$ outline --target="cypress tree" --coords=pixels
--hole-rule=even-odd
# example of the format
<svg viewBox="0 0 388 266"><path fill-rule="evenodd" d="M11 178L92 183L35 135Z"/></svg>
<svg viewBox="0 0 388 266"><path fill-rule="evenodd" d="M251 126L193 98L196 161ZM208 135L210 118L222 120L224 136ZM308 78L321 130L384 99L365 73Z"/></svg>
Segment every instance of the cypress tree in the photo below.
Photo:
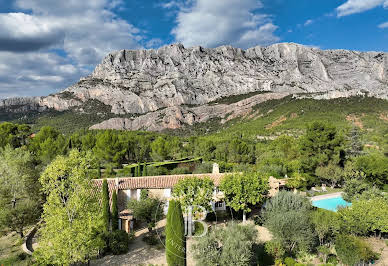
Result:
<svg viewBox="0 0 388 266"><path fill-rule="evenodd" d="M114 231L118 230L118 225L119 227L118 221L119 217L118 216L117 196L115 189L112 194L112 231Z"/></svg>
<svg viewBox="0 0 388 266"><path fill-rule="evenodd" d="M138 166L138 171L137 176L140 177L141 175L141 165L139 161Z"/></svg>
<svg viewBox="0 0 388 266"><path fill-rule="evenodd" d="M101 174L101 167L99 162L97 170L98 172L98 178L100 179L102 175Z"/></svg>
<svg viewBox="0 0 388 266"><path fill-rule="evenodd" d="M143 165L143 169L142 176L147 176L147 166L145 162Z"/></svg>
<svg viewBox="0 0 388 266"><path fill-rule="evenodd" d="M174 200L170 200L169 205L167 216L166 231L166 254L167 262L169 266L182 266L186 265L185 255L186 255L185 245L184 226L184 221L182 213L181 206L179 202Z"/></svg>
<svg viewBox="0 0 388 266"><path fill-rule="evenodd" d="M107 181L105 178L103 181L103 185L102 189L103 189L102 201L103 215L104 227L106 231L109 231L110 223L110 216L109 197L109 193Z"/></svg>

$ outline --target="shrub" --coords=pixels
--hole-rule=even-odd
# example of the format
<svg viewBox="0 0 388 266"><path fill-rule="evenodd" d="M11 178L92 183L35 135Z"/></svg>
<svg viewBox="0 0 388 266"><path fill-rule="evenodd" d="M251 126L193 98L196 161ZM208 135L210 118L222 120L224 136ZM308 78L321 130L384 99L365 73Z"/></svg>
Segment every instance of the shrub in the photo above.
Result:
<svg viewBox="0 0 388 266"><path fill-rule="evenodd" d="M198 239L198 241L194 244L192 249L197 265L223 265L227 266L232 265L248 265L251 261L253 253L253 245L256 238L257 232L253 225L244 225L233 223L232 224L222 228L217 228L213 230L208 234Z"/></svg>
<svg viewBox="0 0 388 266"><path fill-rule="evenodd" d="M176 167L178 168L174 168L171 172L170 174L173 175L186 174L190 174L191 172L189 168L185 167Z"/></svg>
<svg viewBox="0 0 388 266"><path fill-rule="evenodd" d="M194 174L211 173L212 171L213 164L212 163L204 162L201 164L197 165L197 166L193 172L193 174Z"/></svg>
<svg viewBox="0 0 388 266"><path fill-rule="evenodd" d="M265 251L269 254L273 256L273 257L277 259L281 259L285 254L286 253L284 248L283 247L281 243L273 240L270 241L265 243Z"/></svg>
<svg viewBox="0 0 388 266"><path fill-rule="evenodd" d="M111 251L114 255L123 254L127 252L128 252L130 238L126 231L121 230L117 230L110 233L109 238L109 247Z"/></svg>
<svg viewBox="0 0 388 266"><path fill-rule="evenodd" d="M153 176L166 175L168 174L168 169L164 167L160 167L150 166L151 167L147 167L147 172L149 176Z"/></svg>
<svg viewBox="0 0 388 266"><path fill-rule="evenodd" d="M286 257L284 260L284 262L286 265L287 266L293 266L297 263L294 259L290 257Z"/></svg>
<svg viewBox="0 0 388 266"><path fill-rule="evenodd" d="M353 265L358 263L361 261L368 262L372 260L377 258L377 256L364 241L354 236L348 235L338 235L335 242L335 247L337 255L341 262L347 265Z"/></svg>
<svg viewBox="0 0 388 266"><path fill-rule="evenodd" d="M143 241L149 245L153 246L158 244L159 242L159 241L155 234L153 233L151 233L147 235L142 238Z"/></svg>

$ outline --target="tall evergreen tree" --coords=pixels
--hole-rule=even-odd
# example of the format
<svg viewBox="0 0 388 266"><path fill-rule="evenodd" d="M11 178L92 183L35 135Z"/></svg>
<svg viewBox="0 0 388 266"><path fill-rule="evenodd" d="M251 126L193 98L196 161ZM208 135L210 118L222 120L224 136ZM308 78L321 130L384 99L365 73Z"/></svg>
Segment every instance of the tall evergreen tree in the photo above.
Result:
<svg viewBox="0 0 388 266"><path fill-rule="evenodd" d="M181 206L179 202L174 200L170 200L169 205L167 216L166 233L166 254L167 262L169 266L179 266L186 265L186 261L185 257L186 253L185 245L184 226L184 221Z"/></svg>
<svg viewBox="0 0 388 266"><path fill-rule="evenodd" d="M103 215L104 229L107 231L109 231L110 223L110 216L109 197L109 193L107 181L105 178L103 181L103 185L102 189L103 189L102 201Z"/></svg>
<svg viewBox="0 0 388 266"><path fill-rule="evenodd" d="M112 231L114 231L118 230L118 225L119 227L118 221L119 217L118 216L117 196L115 189L112 194Z"/></svg>
<svg viewBox="0 0 388 266"><path fill-rule="evenodd" d="M99 180L102 176L101 173L101 167L99 162L98 164L98 169L97 167L98 174L97 172L98 175Z"/></svg>
<svg viewBox="0 0 388 266"><path fill-rule="evenodd" d="M139 161L137 168L138 166L137 172L137 176L140 177L141 175L141 164Z"/></svg>
<svg viewBox="0 0 388 266"><path fill-rule="evenodd" d="M142 177L143 176L147 176L147 166L145 162L143 165Z"/></svg>

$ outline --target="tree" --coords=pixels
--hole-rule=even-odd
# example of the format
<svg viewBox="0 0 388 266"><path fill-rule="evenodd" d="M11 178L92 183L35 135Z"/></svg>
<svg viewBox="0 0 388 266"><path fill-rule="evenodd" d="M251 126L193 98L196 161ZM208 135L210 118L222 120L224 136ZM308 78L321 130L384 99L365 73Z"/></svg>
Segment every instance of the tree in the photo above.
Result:
<svg viewBox="0 0 388 266"><path fill-rule="evenodd" d="M313 224L321 246L325 244L330 240L339 232L340 228L340 218L337 213L330 211L329 211L322 209L318 209L314 211L313 211L311 215L311 220Z"/></svg>
<svg viewBox="0 0 388 266"><path fill-rule="evenodd" d="M201 210L197 207L200 206L209 211L211 210L211 202L214 190L214 185L213 181L209 178L204 178L190 177L179 180L177 184L174 186L172 194L174 198L180 202L183 209L184 213L187 213L187 208L191 206L193 209L194 214Z"/></svg>
<svg viewBox="0 0 388 266"><path fill-rule="evenodd" d="M258 204L263 202L265 196L268 192L269 187L267 178L260 177L257 173L252 172L248 173L228 175L223 178L221 182L220 188L225 196L225 203L236 211L243 210L243 221L245 224L246 218L246 213L249 213L251 210L250 206L253 205Z"/></svg>
<svg viewBox="0 0 388 266"><path fill-rule="evenodd" d="M166 233L166 254L167 262L169 266L180 266L185 265L186 259L186 252L184 230L184 221L182 213L181 206L179 202L174 200L170 200L168 209L166 227L165 231Z"/></svg>
<svg viewBox="0 0 388 266"><path fill-rule="evenodd" d="M292 254L300 250L307 250L312 247L314 240L314 235L313 226L310 220L310 211L312 207L310 202L308 199L290 192L285 192L281 191L266 202L263 212L266 227L267 227L274 237L274 241L281 243L283 247L288 253Z"/></svg>
<svg viewBox="0 0 388 266"><path fill-rule="evenodd" d="M326 166L318 166L315 171L316 176L317 176L325 181L330 183L331 187L333 188L339 183L343 180L343 169L337 165L331 162Z"/></svg>
<svg viewBox="0 0 388 266"><path fill-rule="evenodd" d="M369 188L370 190L370 184L368 184L365 180L355 179L350 179L345 181L344 192L343 197L345 201L351 202L359 197L363 192L368 190Z"/></svg>
<svg viewBox="0 0 388 266"><path fill-rule="evenodd" d="M117 198L117 194L115 189L112 193L112 227L112 231L115 231L119 229L119 218L118 213Z"/></svg>
<svg viewBox="0 0 388 266"><path fill-rule="evenodd" d="M107 232L109 231L110 225L110 212L109 199L109 195L108 184L106 179L103 180L102 193L102 208L104 225Z"/></svg>
<svg viewBox="0 0 388 266"><path fill-rule="evenodd" d="M349 142L348 146L346 150L346 153L348 157L356 157L362 155L363 151L363 146L360 137L360 131L358 127L354 126L348 135L348 142Z"/></svg>
<svg viewBox="0 0 388 266"><path fill-rule="evenodd" d="M132 210L134 218L136 218L136 219L147 223L147 227L150 233L151 232L152 232L154 227L155 227L157 222L163 217L163 204L159 199L155 198L146 198L144 199L139 200L141 201L133 200L129 201L128 206L129 209Z"/></svg>
<svg viewBox="0 0 388 266"><path fill-rule="evenodd" d="M388 183L388 170L387 166L388 164L388 158L381 153L372 153L360 156L355 159L355 165L356 169L364 172L367 181L372 184L376 185L381 188Z"/></svg>
<svg viewBox="0 0 388 266"><path fill-rule="evenodd" d="M151 156L153 160L158 161L162 161L169 158L168 156L169 152L168 142L162 137L161 136L159 137L151 143Z"/></svg>
<svg viewBox="0 0 388 266"><path fill-rule="evenodd" d="M87 174L89 168L92 160L91 152L84 154L72 149L68 157L59 156L48 166L40 177L40 181L43 191L47 197L42 218L44 222L40 231L39 248L35 250L34 255L39 265L40 264L70 265L79 262L85 262L91 257L96 256L105 244L99 233L103 231L104 226L98 196L93 191L94 189Z"/></svg>
<svg viewBox="0 0 388 266"><path fill-rule="evenodd" d="M333 126L322 122L315 122L309 125L308 125L306 133L302 138L300 143L300 147L303 160L303 167L306 171L313 172L317 166L323 166L327 165L329 161L334 161L337 165L343 163L345 153L343 149L344 141L343 137L337 133L337 129Z"/></svg>
<svg viewBox="0 0 388 266"><path fill-rule="evenodd" d="M4 148L0 148L0 227L4 227L9 228L19 234L23 238L23 231L26 226L33 224L38 220L41 212L41 200L40 186L38 182L38 173L35 167L35 160L31 153L24 148L13 149L9 144Z"/></svg>
<svg viewBox="0 0 388 266"><path fill-rule="evenodd" d="M198 241L193 245L192 250L194 258L197 262L197 265L207 265L211 266L224 265L250 265L253 254L253 245L255 242L257 235L257 231L253 225L244 225L233 223L225 227L216 228L206 235L198 239Z"/></svg>
<svg viewBox="0 0 388 266"><path fill-rule="evenodd" d="M110 130L106 130L97 134L96 139L96 143L94 149L97 158L106 163L113 163L118 164L122 163L126 153L126 149L124 148L117 135L117 134Z"/></svg>
<svg viewBox="0 0 388 266"><path fill-rule="evenodd" d="M143 169L142 176L147 176L148 175L147 172L147 165L145 162L143 165Z"/></svg>
<svg viewBox="0 0 388 266"><path fill-rule="evenodd" d="M376 196L371 198L357 200L352 202L352 206L345 208L340 209L338 213L342 221L341 225L342 231L347 232L352 234L365 235L372 232L376 234L387 233L388 231L388 199L383 196Z"/></svg>
<svg viewBox="0 0 388 266"><path fill-rule="evenodd" d="M22 146L26 144L26 140L31 133L31 130L29 126L25 125L14 124L9 122L3 122L5 123L0 123L0 148L3 148L8 145L12 146L13 148L17 148Z"/></svg>

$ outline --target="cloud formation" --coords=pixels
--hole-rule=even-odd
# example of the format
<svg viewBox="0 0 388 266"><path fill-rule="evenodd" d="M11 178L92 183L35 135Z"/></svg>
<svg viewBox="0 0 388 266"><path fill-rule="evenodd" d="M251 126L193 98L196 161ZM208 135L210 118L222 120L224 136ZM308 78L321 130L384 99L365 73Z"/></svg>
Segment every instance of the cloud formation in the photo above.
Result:
<svg viewBox="0 0 388 266"><path fill-rule="evenodd" d="M388 28L388 20L387 22L379 24L378 27L382 29Z"/></svg>
<svg viewBox="0 0 388 266"><path fill-rule="evenodd" d="M187 46L192 46L201 45L207 47L215 47L226 44L242 48L247 48L258 45L267 45L279 41L279 37L275 33L277 26L273 24L270 16L265 14L258 14L256 11L262 7L261 1L253 0L192 0L186 5L182 5L180 2L172 1L164 5L165 8L177 8L177 25L172 32L177 42L180 42Z"/></svg>
<svg viewBox="0 0 388 266"><path fill-rule="evenodd" d="M95 0L91 1L69 0L63 1L41 0L16 0L13 4L18 13L0 13L0 97L20 95L44 95L74 83L80 77L89 73L96 64L111 51L122 49L135 49L143 47L140 43L144 37L142 31L116 15L115 10L124 3L120 0Z"/></svg>
<svg viewBox="0 0 388 266"><path fill-rule="evenodd" d="M348 0L348 1L338 7L337 6L336 12L337 10L337 16L340 17L349 15L359 13L375 8L379 6L383 6L384 8L388 8L388 0Z"/></svg>

